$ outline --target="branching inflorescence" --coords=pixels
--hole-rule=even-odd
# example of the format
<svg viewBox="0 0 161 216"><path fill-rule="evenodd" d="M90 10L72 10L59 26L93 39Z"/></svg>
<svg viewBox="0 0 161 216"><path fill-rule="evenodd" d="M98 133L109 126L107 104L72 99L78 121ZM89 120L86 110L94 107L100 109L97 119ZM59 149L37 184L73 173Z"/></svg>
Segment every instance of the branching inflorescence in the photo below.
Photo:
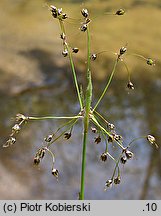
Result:
<svg viewBox="0 0 161 216"><path fill-rule="evenodd" d="M47 152L50 155L52 160L51 172L57 179L59 176L59 172L55 166L55 156L51 149L51 147L57 140L63 136L66 139L70 139L72 135L73 128L78 121L83 121L83 134L82 157L82 169L79 199L84 199L85 183L86 154L87 136L88 138L89 127L91 127L91 131L95 134L94 142L98 144L104 140L105 142L105 148L104 152L100 156L100 160L104 162L109 158L113 161L115 165L113 173L110 179L107 180L105 184L105 190L113 184L120 184L121 180L120 168L120 164L126 164L128 160L133 159L133 152L129 150L132 144L134 144L137 139L146 138L150 143L156 147L158 147L155 140L154 136L150 135L140 137L133 140L129 143L125 143L121 135L117 134L116 129L113 123L109 122L106 118L97 111L99 105L107 91L111 83L115 73L117 65L120 63L124 65L128 73L127 89L134 90L134 85L131 80L130 72L125 61L124 62L124 57L127 53L127 46L121 47L117 53L114 53L115 57L114 65L111 73L108 79L105 87L96 104L92 107L92 93L93 91L92 86L91 65L92 61L96 61L98 56L102 54L106 51L91 54L90 31L90 24L91 20L87 9L82 9L81 14L83 18L80 28L80 31L87 34L87 68L86 73L87 85L85 93L79 86L77 76L73 59L73 54L79 53L79 48L75 47L70 47L66 33L65 26L65 21L69 18L66 13L63 12L62 8L59 9L52 5L49 7L53 18L58 20L60 27L61 32L60 37L62 41L63 48L62 53L63 57L69 57L74 83L78 99L80 106L80 110L78 114L73 116L60 116L62 117L51 116L39 117L25 116L22 114L17 114L15 120L15 124L12 128L12 131L8 140L2 147L8 147L12 145L16 142L16 137L22 128L23 124L27 123L31 121L39 120L52 119L67 119L66 123L63 124L54 132L45 137L43 144L36 153L33 161L35 165L39 165ZM120 150L119 156L117 159L110 153L108 148L109 144L114 143L114 141ZM146 58L143 56L136 54L130 54L137 56L141 58L149 65L154 65L154 61L150 58ZM111 13L111 15L119 16L125 14L125 11L122 9L118 9L115 13Z"/></svg>

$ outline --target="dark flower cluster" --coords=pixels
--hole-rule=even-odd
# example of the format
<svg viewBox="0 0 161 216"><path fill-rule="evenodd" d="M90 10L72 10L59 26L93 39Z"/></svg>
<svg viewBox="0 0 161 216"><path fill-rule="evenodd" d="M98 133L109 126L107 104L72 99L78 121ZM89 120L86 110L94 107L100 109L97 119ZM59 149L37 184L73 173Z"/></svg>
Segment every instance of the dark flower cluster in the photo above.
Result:
<svg viewBox="0 0 161 216"><path fill-rule="evenodd" d="M51 171L52 175L54 175L57 179L59 176L59 172L55 167L55 157L53 153L49 148L50 147L44 146L46 147L43 147L39 149L38 150L36 153L33 161L34 165L38 166L44 157L46 153L47 152L48 152L52 159L52 167Z"/></svg>
<svg viewBox="0 0 161 216"><path fill-rule="evenodd" d="M27 117L22 114L17 114L15 118L15 123L13 127L12 126L12 130L8 140L7 141L3 146L4 147L8 147L14 144L15 144L16 140L16 136L20 131L22 127L22 125L28 121L28 117Z"/></svg>
<svg viewBox="0 0 161 216"><path fill-rule="evenodd" d="M68 18L67 14L63 12L62 8L56 8L55 6L51 5L50 8L51 12L53 17L61 20L64 20Z"/></svg>
<svg viewBox="0 0 161 216"><path fill-rule="evenodd" d="M81 13L84 18L84 22L82 24L80 28L81 31L83 32L87 31L88 24L89 24L91 20L89 18L89 13L87 9L82 9Z"/></svg>

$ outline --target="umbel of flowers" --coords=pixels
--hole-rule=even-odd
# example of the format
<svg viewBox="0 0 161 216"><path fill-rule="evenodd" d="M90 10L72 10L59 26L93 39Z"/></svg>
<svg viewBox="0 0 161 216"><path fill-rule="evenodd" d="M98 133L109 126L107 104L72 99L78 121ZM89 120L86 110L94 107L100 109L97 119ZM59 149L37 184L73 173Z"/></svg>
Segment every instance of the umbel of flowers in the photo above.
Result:
<svg viewBox="0 0 161 216"><path fill-rule="evenodd" d="M39 166L47 153L51 158L51 174L58 179L59 175L59 172L55 165L55 155L52 149L52 145L56 143L59 138L63 137L66 139L72 139L72 132L75 125L78 121L83 121L83 131L82 154L82 170L80 180L80 188L79 199L84 199L85 187L86 152L86 148L88 147L88 133L90 129L94 135L94 141L96 144L105 143L105 148L100 156L100 160L105 163L109 157L114 163L114 169L110 179L105 180L105 190L114 184L117 185L121 183L121 177L120 166L121 164L125 165L128 161L132 159L134 154L130 149L132 144L135 144L136 140L144 138L152 145L158 148L154 135L149 135L138 137L129 143L124 142L123 136L117 133L115 125L111 122L103 115L99 113L97 109L108 89L112 81L118 64L124 64L128 74L127 88L130 90L134 90L134 85L131 80L131 74L124 60L127 54L127 46L120 47L117 53L114 53L115 59L112 71L110 75L107 79L107 82L103 91L95 105L92 106L93 93L91 69L91 65L93 61L97 61L98 56L103 54L106 51L91 53L90 27L91 19L88 9L84 8L81 11L82 21L79 29L81 33L87 35L87 61L86 77L87 85L85 89L81 88L78 82L75 66L73 59L73 55L79 53L79 49L77 46L71 47L69 43L65 28L65 23L67 19L72 19L65 13L64 13L62 8L58 8L52 5L49 7L52 17L57 20L60 27L60 39L62 42L62 57L68 57L70 62L73 81L80 106L80 110L76 115L68 116L43 116L45 117L27 116L20 114L16 114L15 122L8 140L2 147L9 147L16 143L17 136L25 125L31 121L51 119L66 119L65 123L59 126L57 130L45 137L42 144L35 154L33 161L35 166ZM118 148L120 151L118 158L110 153L108 146L116 142ZM145 58L144 56L137 54L131 54L139 57L143 59L145 63L152 66L156 63L150 58ZM113 13L107 13L108 15L121 16L125 14L125 12L122 8Z"/></svg>

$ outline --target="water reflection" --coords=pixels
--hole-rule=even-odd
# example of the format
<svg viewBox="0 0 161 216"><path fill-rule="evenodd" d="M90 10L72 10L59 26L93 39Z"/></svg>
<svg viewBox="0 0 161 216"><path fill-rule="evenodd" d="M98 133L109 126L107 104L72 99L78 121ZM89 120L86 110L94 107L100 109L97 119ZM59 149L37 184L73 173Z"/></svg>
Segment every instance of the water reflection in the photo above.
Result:
<svg viewBox="0 0 161 216"><path fill-rule="evenodd" d="M1 155L1 172L2 178L0 192L2 199L76 199L78 195L80 178L81 148L81 142L82 126L81 121L74 129L74 135L70 141L61 140L57 142L54 148L56 155L56 162L57 166L60 171L60 178L58 183L51 174L51 164L50 158L46 158L39 169L33 167L32 162L34 154L37 149L41 144L44 136L55 130L59 124L58 121L46 121L44 122L34 122L25 126L22 131L15 146L7 149L0 149ZM159 151L148 145L146 141L139 141L132 148L135 154L135 159L129 162L126 166L122 168L122 183L119 187L115 187L106 192L103 191L104 183L111 175L114 165L110 160L106 163L102 164L99 160L99 156L103 152L104 148L103 144L95 145L93 141L94 137L90 133L87 155L87 166L86 197L89 199L160 199L161 195L160 185L161 181L161 173L160 164L161 160ZM154 134L160 144L159 130L160 132L160 103L157 102L160 98L160 87L155 83L159 78L152 79L148 76L143 78L141 84L136 92L129 94L124 88L120 90L124 84L121 80L117 80L106 97L101 106L100 112L105 113L116 126L118 131L124 136L127 141L138 136L149 133ZM59 86L49 90L42 90L30 93L26 93L18 97L11 97L1 96L1 105L0 109L1 117L1 140L4 142L10 131L11 122L9 121L12 116L19 112L28 114L37 115L54 114L58 115L72 113L77 113L77 109L78 105L75 101L74 90L69 91L70 88L68 84L65 86ZM109 149L113 154L117 154L116 148Z"/></svg>

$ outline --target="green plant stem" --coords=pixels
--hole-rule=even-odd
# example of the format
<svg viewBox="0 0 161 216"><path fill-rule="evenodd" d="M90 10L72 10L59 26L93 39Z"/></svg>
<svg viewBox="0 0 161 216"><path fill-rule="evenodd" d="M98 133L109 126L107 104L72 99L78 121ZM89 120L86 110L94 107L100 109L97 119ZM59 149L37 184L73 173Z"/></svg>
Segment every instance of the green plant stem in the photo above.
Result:
<svg viewBox="0 0 161 216"><path fill-rule="evenodd" d="M93 111L96 109L99 104L106 93L109 86L112 80L113 76L115 72L116 67L118 62L118 59L116 59L114 65L113 69L107 83L105 88L104 89L104 90L98 101L93 109Z"/></svg>
<svg viewBox="0 0 161 216"><path fill-rule="evenodd" d="M91 104L92 98L92 82L91 77L90 60L90 35L89 26L87 29L87 82L86 97L85 112L84 121L84 125L83 142L82 159L82 163L81 180L81 185L79 197L80 200L84 200L85 184L85 177L86 159L86 151L87 139L89 124L89 117Z"/></svg>
<svg viewBox="0 0 161 216"><path fill-rule="evenodd" d="M80 105L81 111L83 108L83 103L80 92L78 85L78 83L76 73L74 64L71 51L69 46L65 38L65 42L64 44L69 54L69 58L72 71L75 85L77 93L78 98ZM63 34L64 32L65 36L66 37L65 27L64 26L63 21L59 19L60 27Z"/></svg>
<svg viewBox="0 0 161 216"><path fill-rule="evenodd" d="M81 116L46 116L44 117L28 117L29 120L38 120L51 119L77 119Z"/></svg>
<svg viewBox="0 0 161 216"><path fill-rule="evenodd" d="M82 156L82 163L81 178L81 185L79 197L80 200L84 200L85 184L85 176L86 160L86 151L87 135L87 129L86 132L84 127L83 141L83 145Z"/></svg>

